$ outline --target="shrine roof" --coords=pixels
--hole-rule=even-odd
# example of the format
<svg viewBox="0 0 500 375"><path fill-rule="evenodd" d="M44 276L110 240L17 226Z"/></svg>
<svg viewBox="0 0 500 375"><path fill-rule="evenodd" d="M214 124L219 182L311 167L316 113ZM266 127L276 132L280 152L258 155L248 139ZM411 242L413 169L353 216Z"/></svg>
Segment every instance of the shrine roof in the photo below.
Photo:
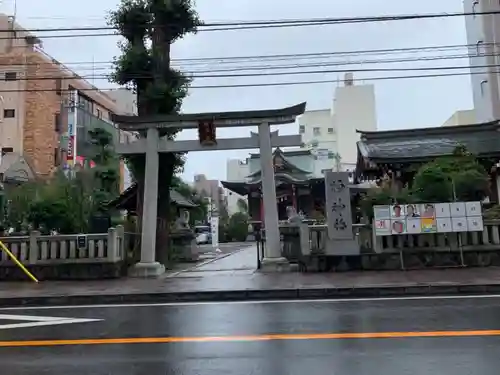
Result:
<svg viewBox="0 0 500 375"><path fill-rule="evenodd" d="M251 191L260 189L261 183L261 178L250 182L242 181L220 181L223 187L236 193L243 196L247 195ZM275 174L276 187L279 187L281 185L289 185L293 184L297 186L304 185L308 185L311 183L325 180L322 178L310 178L306 180L295 180L292 176L280 173Z"/></svg>
<svg viewBox="0 0 500 375"><path fill-rule="evenodd" d="M299 181L308 180L313 171L306 170L298 166L294 163L287 157L292 156L311 156L309 151L300 150L295 152L295 154L283 152L280 148L276 148L273 154L273 164L275 169L276 175L283 174L281 175L289 176L290 181L294 180ZM248 175L247 178L254 178L259 177L261 173L261 169L256 170Z"/></svg>
<svg viewBox="0 0 500 375"><path fill-rule="evenodd" d="M248 195L252 191L260 189L261 181L250 183L239 181L221 181L221 184L226 188L240 195L244 196ZM355 193L369 190L373 188L373 184L369 183L364 183L360 184L349 184L348 187ZM308 186L319 183L324 183L324 178L315 177L300 183L294 183L294 185L299 186ZM284 184L291 184L290 181L281 180L280 176L276 175L276 183L277 187Z"/></svg>
<svg viewBox="0 0 500 375"><path fill-rule="evenodd" d="M305 113L306 101L294 106L278 109L244 111L218 112L183 114L140 116L133 116L113 115L111 120L124 130L136 130L146 128L148 124L155 126L159 124L167 124L163 127L172 127L191 128L195 126L197 122L204 121L210 121L219 122L216 126L223 127L228 127L258 125L262 122L268 122L273 125L280 124L291 123L295 121L295 117Z"/></svg>
<svg viewBox="0 0 500 375"><path fill-rule="evenodd" d="M382 131L373 132L357 131L360 135L360 139L357 143L358 153L362 158L375 162L405 162L418 161L441 156L451 155L458 144L466 147L468 151L479 156L500 156L500 121L495 121L486 123L458 126Z"/></svg>
<svg viewBox="0 0 500 375"><path fill-rule="evenodd" d="M112 201L107 204L108 207L112 207L121 210L130 210L135 211L136 207L137 188L137 184L133 183L130 187L123 191L121 195ZM175 190L171 188L170 193L170 199L173 205L183 208L193 208L198 206L195 203L185 197Z"/></svg>

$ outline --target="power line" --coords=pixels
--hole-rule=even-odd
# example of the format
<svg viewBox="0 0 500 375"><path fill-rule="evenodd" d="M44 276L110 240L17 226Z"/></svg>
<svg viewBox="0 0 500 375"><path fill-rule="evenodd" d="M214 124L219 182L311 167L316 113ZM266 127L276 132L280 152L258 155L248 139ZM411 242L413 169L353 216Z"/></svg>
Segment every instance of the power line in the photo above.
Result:
<svg viewBox="0 0 500 375"><path fill-rule="evenodd" d="M345 73L383 72L426 71L432 71L474 69L491 68L495 68L500 67L500 65L493 64L491 65L481 65L471 66L467 65L463 66L447 66L425 67L410 67L406 68L402 67L386 68L343 69L316 70L284 72L254 73L232 74L218 74L212 75L208 74L200 75L193 74L188 76L193 79L200 78L232 78L255 77L267 77L274 76L295 75L318 74ZM20 77L17 79L23 81L54 80L61 78L58 76L35 76L31 77ZM100 75L96 75L80 76L79 78L88 79L109 79L109 75L102 74ZM152 77L142 75L133 76L133 79L147 79Z"/></svg>
<svg viewBox="0 0 500 375"><path fill-rule="evenodd" d="M189 87L189 89L205 89L228 88L258 87L281 86L286 86L329 83L334 84L338 82L338 80L314 80L302 81L280 82L275 82L240 84L216 85L194 85ZM490 73L499 74L500 70L496 71L469 72L451 73L441 73L421 75L393 76L377 77L355 78L352 81L360 82L375 81L394 80L411 79L426 78L449 77L472 75ZM49 89L35 89L31 90L23 89L0 90L0 93L27 92L69 92L74 90L64 89L60 90L51 88ZM108 88L102 88L82 89L76 90L81 92L90 91L99 91L114 90L125 87L110 87Z"/></svg>
<svg viewBox="0 0 500 375"><path fill-rule="evenodd" d="M468 59L474 56L470 54L463 54L461 55L449 55L427 56L416 58L383 59L351 61L352 60L336 61L324 61L317 63L291 64L289 65L270 65L244 66L216 69L200 69L183 71L184 74L215 73L224 72L258 71L273 70L301 69L308 68L316 68L338 66L369 65L380 64L406 63L411 62L422 62L448 60ZM109 62L109 66L101 66L95 67L91 66L87 67L78 67L79 70L105 71L113 68ZM45 72L52 72L56 73L60 70L56 68L52 69L46 69ZM481 57L498 56L498 54L482 54ZM175 68L180 69L184 68L184 66L175 66Z"/></svg>
<svg viewBox="0 0 500 375"><path fill-rule="evenodd" d="M382 49L360 50L329 52L297 53L291 54L255 55L218 57L183 58L173 59L171 61L177 63L185 63L182 65L199 65L208 62L216 62L217 65L224 64L232 64L257 60L252 62L263 62L264 59L267 62L308 59L323 59L331 57L351 57L371 55L390 55L408 53L408 54L415 53L439 51L442 52L449 52L471 48L477 48L477 44L461 44L459 45L425 46L421 47L413 47ZM67 66L88 64L91 65L113 64L115 61L88 61L84 62L68 62L63 64ZM38 66L49 65L53 65L55 62L29 63L23 64L1 63L0 61L0 66L17 66L34 65ZM498 43L484 43L482 47L495 46ZM451 55L442 55L446 57Z"/></svg>
<svg viewBox="0 0 500 375"><path fill-rule="evenodd" d="M483 16L500 14L500 11L490 11L486 12L466 12L444 13L414 14L382 16L329 18L318 18L283 20L270 20L242 22L231 22L209 23L200 26L198 31L226 31L256 29L294 27L340 24L365 23L399 21L421 19L428 19L471 16ZM115 28L111 26L100 26L98 27L69 27L51 28L25 29L21 31L34 32L50 32L99 31L114 30ZM119 35L115 33L101 33L97 34L73 34L51 35L42 36L45 38L80 37ZM13 32L13 30L5 29L0 29L0 32ZM7 37L8 40L13 37Z"/></svg>

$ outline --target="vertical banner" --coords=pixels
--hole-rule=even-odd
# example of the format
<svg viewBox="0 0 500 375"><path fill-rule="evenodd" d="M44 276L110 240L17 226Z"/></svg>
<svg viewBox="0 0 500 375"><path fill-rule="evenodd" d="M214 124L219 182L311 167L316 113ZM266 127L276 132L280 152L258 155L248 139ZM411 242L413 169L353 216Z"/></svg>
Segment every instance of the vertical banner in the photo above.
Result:
<svg viewBox="0 0 500 375"><path fill-rule="evenodd" d="M77 111L76 107L77 99L77 90L73 91L70 91L68 95L68 123L68 146L66 160L68 166L73 166L75 162L77 149L76 151L77 123Z"/></svg>
<svg viewBox="0 0 500 375"><path fill-rule="evenodd" d="M349 172L339 172L327 171L325 177L325 185L326 207L325 209L327 217L328 231L329 238L333 240L353 240L351 201L349 183Z"/></svg>
<svg viewBox="0 0 500 375"><path fill-rule="evenodd" d="M217 216L212 216L210 222L211 235L212 245L215 249L218 249L219 245L219 237L218 239L219 233L219 217Z"/></svg>

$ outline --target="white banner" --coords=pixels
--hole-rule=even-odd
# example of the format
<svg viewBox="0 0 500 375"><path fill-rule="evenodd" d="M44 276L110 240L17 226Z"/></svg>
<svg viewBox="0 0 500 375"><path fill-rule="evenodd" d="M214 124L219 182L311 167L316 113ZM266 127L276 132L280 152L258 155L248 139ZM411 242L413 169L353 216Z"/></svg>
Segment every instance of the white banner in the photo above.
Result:
<svg viewBox="0 0 500 375"><path fill-rule="evenodd" d="M216 216L212 216L210 220L211 237L212 241L212 246L217 249L219 245L219 218Z"/></svg>

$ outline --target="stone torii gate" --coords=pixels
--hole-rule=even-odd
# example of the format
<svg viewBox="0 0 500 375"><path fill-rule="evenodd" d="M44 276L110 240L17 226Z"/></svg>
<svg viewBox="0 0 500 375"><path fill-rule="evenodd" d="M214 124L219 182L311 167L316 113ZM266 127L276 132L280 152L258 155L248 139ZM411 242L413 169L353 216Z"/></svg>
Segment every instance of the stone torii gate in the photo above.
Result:
<svg viewBox="0 0 500 375"><path fill-rule="evenodd" d="M279 226L272 152L272 147L282 147L299 146L302 141L300 135L278 135L278 131L271 132L270 126L294 123L297 116L305 112L306 102L284 109L232 112L145 116L114 116L113 121L124 131L147 131L147 137L136 140L130 143L121 143L117 145L117 152L122 155L145 154L146 158L141 244L141 260L134 267L132 274L140 277L157 276L163 273L165 269L155 258L157 215L158 183L159 153L219 150L252 149L259 148L262 174L262 189L264 209L264 223L266 230L266 251L262 266L268 269L277 269L287 262L281 255ZM159 130L164 128L191 129L199 129L199 140L170 140L159 136ZM217 139L216 128L234 128L248 126L258 126L258 133L251 133L250 137Z"/></svg>

